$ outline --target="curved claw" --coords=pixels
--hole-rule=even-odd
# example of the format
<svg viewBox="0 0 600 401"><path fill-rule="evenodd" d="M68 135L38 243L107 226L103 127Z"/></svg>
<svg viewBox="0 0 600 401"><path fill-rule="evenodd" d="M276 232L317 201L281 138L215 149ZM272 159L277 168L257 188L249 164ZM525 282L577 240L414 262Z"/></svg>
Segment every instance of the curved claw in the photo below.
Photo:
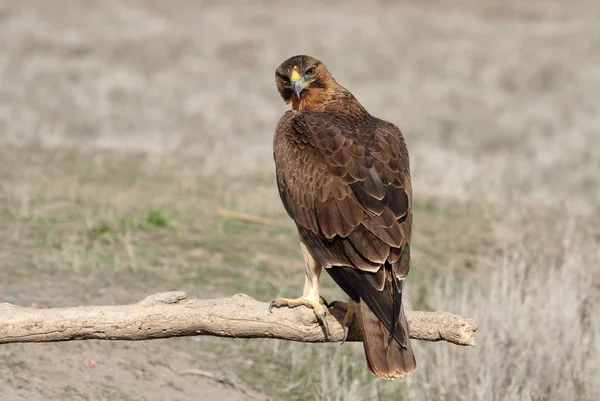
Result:
<svg viewBox="0 0 600 401"><path fill-rule="evenodd" d="M341 309L346 311L343 322L344 330L344 334L343 338L340 343L340 346L344 344L349 334L349 330L354 320L355 310L355 305L353 301L344 302L342 301L334 301L328 304L328 308L336 308Z"/></svg>
<svg viewBox="0 0 600 401"><path fill-rule="evenodd" d="M272 301L269 305L269 312L272 313L272 309L281 307L285 306L290 308L294 308L302 305L312 309L320 323L324 326L326 337L328 340L330 337L330 331L326 319L327 309L325 308L326 304L326 300L322 297L314 300L308 299L302 297L294 299L282 298L278 298Z"/></svg>
<svg viewBox="0 0 600 401"><path fill-rule="evenodd" d="M317 317L321 323L325 330L326 338L327 339L328 339L332 336L330 336L330 332L328 324L326 320L326 314L324 313L322 314L316 314Z"/></svg>
<svg viewBox="0 0 600 401"><path fill-rule="evenodd" d="M348 336L349 332L349 325L345 325L344 328L344 334L343 338L340 343L340 346L344 344Z"/></svg>

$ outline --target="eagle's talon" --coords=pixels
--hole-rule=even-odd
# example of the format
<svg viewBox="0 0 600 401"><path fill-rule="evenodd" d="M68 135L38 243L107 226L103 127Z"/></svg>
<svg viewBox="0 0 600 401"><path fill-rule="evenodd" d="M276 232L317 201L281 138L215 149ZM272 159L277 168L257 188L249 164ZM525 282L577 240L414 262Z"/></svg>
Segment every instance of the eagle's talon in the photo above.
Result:
<svg viewBox="0 0 600 401"><path fill-rule="evenodd" d="M344 334L343 338L340 343L340 346L344 344L348 336L349 332L349 327L350 326L346 325L344 327Z"/></svg>
<svg viewBox="0 0 600 401"><path fill-rule="evenodd" d="M344 344L349 334L349 329L352 324L354 320L355 310L355 305L353 301L344 302L342 301L333 301L327 306L330 308L335 308L344 310L346 312L343 321L342 325L344 326L344 334L343 338L340 343L340 346Z"/></svg>
<svg viewBox="0 0 600 401"><path fill-rule="evenodd" d="M302 297L294 299L282 298L277 298L269 304L269 310L272 314L272 307L279 308L285 306L289 308L294 308L300 306L305 306L313 310L319 322L324 326L326 337L327 339L330 338L330 331L328 325L326 321L326 312L327 314L326 304L321 302L326 300L322 297L320 297L315 301Z"/></svg>
<svg viewBox="0 0 600 401"><path fill-rule="evenodd" d="M326 313L324 312L321 314L316 314L317 317L323 326L325 330L326 339L328 340L331 336L330 337L330 332L327 321L326 320Z"/></svg>

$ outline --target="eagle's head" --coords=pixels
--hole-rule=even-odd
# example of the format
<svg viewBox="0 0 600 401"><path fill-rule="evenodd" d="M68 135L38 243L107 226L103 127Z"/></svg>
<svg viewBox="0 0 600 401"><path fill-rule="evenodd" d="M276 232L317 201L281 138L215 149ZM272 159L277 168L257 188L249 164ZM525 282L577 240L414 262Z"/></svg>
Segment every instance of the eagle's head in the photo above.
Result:
<svg viewBox="0 0 600 401"><path fill-rule="evenodd" d="M304 55L299 55L290 58L283 62L276 70L276 83L278 91L286 103L292 103L293 110L301 110L308 107L318 107L320 102L327 100L327 94L337 85L327 68L322 62L312 57Z"/></svg>

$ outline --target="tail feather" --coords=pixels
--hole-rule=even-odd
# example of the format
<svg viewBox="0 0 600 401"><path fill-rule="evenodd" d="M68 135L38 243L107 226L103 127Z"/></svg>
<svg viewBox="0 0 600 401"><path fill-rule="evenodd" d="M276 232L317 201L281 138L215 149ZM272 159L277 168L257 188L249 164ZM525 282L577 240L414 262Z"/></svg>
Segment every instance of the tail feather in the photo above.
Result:
<svg viewBox="0 0 600 401"><path fill-rule="evenodd" d="M383 290L372 286L369 276L375 273L364 272L354 268L342 266L331 267L326 270L334 280L352 299L357 304L356 315L361 328L365 352L370 370L376 375L389 379L406 376L416 370L416 363L409 339L408 329L402 302L403 284L402 280L395 277L391 271L393 266L386 265L377 274L385 274Z"/></svg>
<svg viewBox="0 0 600 401"><path fill-rule="evenodd" d="M368 364L369 370L374 374L383 378L390 379L407 376L416 369L416 362L410 342L408 339L408 332L406 320L403 309L401 308L399 319L399 323L396 327L396 331L402 330L401 337L405 339L405 344L401 344L397 341L390 341L390 332L365 303L361 301L357 305L356 315L362 331L364 348Z"/></svg>

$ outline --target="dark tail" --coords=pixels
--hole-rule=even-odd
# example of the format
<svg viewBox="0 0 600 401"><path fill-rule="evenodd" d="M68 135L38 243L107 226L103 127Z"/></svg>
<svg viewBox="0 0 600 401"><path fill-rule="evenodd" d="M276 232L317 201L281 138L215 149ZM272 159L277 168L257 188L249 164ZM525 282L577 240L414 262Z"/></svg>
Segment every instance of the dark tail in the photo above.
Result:
<svg viewBox="0 0 600 401"><path fill-rule="evenodd" d="M407 376L416 369L416 361L409 340L406 320L403 309L401 309L398 324L395 331L403 331L393 338L390 338L390 331L386 327L362 300L357 305L356 316L360 325L363 337L363 343L369 369L374 374L383 378L390 379ZM400 344L397 340L398 337L405 338L405 344Z"/></svg>
<svg viewBox="0 0 600 401"><path fill-rule="evenodd" d="M386 265L375 274L348 267L331 267L326 270L337 284L353 299L357 306L356 316L361 328L364 346L369 368L375 375L389 379L406 376L416 370L416 361L410 344L407 324L402 303L402 293L403 281L392 276L391 266Z"/></svg>

